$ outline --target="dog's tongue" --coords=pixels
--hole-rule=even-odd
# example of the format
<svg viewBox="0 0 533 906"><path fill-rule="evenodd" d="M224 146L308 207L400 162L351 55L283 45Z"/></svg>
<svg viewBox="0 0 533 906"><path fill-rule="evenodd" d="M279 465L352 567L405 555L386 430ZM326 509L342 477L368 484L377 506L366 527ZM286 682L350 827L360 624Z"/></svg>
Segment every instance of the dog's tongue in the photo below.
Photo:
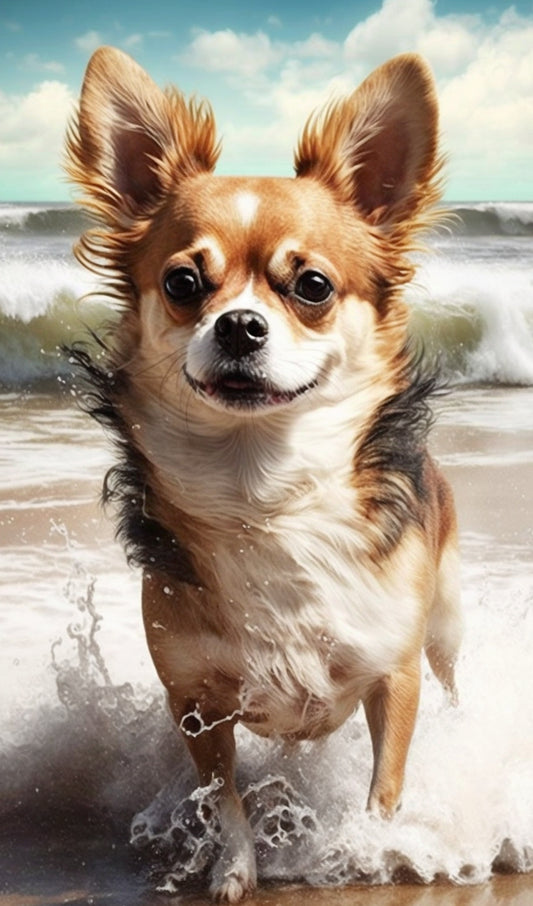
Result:
<svg viewBox="0 0 533 906"><path fill-rule="evenodd" d="M258 390L258 384L252 381L241 378L230 378L223 381L223 387L227 389L239 391L244 390Z"/></svg>
<svg viewBox="0 0 533 906"><path fill-rule="evenodd" d="M237 377L226 378L219 382L215 383L210 383L205 386L205 390L210 397L220 391L247 392L256 392L261 389L259 383L249 380L245 378L241 378Z"/></svg>

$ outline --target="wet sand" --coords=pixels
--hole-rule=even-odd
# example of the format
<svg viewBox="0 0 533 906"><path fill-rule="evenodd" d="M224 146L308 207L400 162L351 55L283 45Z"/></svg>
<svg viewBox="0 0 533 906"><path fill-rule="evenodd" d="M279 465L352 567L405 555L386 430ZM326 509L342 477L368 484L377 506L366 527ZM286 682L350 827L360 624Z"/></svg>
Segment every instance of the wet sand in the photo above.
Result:
<svg viewBox="0 0 533 906"><path fill-rule="evenodd" d="M262 889L255 895L245 901L248 906L530 906L533 901L533 875L496 876L492 881L481 885L454 887L448 884L424 886L410 884L378 887L314 888L295 886L276 886ZM70 889L54 895L26 895L16 894L0 895L0 906L83 906L162 906L166 903L170 906L208 906L211 902L208 898L191 895L168 898L160 895L130 895L109 889L104 893L91 893L87 890Z"/></svg>

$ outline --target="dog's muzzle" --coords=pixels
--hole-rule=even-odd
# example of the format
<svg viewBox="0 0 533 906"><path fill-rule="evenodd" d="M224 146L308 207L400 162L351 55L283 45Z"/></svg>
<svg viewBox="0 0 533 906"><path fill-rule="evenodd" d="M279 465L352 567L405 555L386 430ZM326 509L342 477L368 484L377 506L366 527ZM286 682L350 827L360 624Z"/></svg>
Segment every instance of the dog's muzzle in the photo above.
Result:
<svg viewBox="0 0 533 906"><path fill-rule="evenodd" d="M275 407L289 403L317 385L317 380L292 390L287 390L277 387L269 378L265 368L264 348L269 338L269 325L265 317L256 311L245 309L235 309L222 313L214 324L213 330L218 353L217 360L207 380L200 381L192 377L185 367L184 372L189 384L196 393L223 407L246 412Z"/></svg>

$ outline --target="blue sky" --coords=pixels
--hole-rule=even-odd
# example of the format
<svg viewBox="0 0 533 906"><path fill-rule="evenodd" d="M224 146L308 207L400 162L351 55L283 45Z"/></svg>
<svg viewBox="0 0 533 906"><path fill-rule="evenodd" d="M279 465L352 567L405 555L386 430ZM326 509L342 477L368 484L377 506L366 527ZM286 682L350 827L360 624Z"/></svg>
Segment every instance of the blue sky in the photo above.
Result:
<svg viewBox="0 0 533 906"><path fill-rule="evenodd" d="M443 142L449 156L446 198L450 200L533 200L533 13L530 1L482 3L477 0L359 0L352 2L305 0L275 0L259 4L214 0L165 0L133 5L130 0L48 0L3 0L0 10L0 200L64 200L73 197L62 176L60 162L65 125L78 93L90 53L101 43L113 44L129 52L161 86L173 81L183 90L210 98L225 145L218 171L228 173L291 174L293 146L309 112L333 93L350 90L376 66L394 54L414 49L424 55L434 69L440 95Z"/></svg>

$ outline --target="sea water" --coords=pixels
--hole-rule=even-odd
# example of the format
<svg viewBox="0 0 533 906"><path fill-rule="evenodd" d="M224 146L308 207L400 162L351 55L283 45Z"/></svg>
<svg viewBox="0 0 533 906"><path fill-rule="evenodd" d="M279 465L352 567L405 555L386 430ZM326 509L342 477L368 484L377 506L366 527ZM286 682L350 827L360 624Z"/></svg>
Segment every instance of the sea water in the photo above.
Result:
<svg viewBox="0 0 533 906"><path fill-rule="evenodd" d="M432 446L455 488L461 522L465 637L458 668L459 706L450 708L425 662L420 712L409 758L402 809L390 824L375 820L364 812L371 771L371 747L364 719L358 712L330 738L289 749L278 741L264 741L238 728L238 781L253 828L261 878L324 884L443 878L466 884L486 879L494 870L533 870L533 708L531 692L531 655L533 648L533 296L532 268L533 205L462 205L459 220L432 239L432 254L422 258L415 283L408 291L413 329L432 355L438 354L453 391L440 403ZM0 205L0 625L3 637L0 694L0 810L4 833L11 841L44 827L48 843L68 832L71 849L107 832L114 847L131 840L158 884L168 890L205 872L220 847L211 789L196 789L195 774L171 721L145 647L141 625L139 574L129 569L95 500L113 454L100 428L89 421L69 395L69 365L58 347L113 316L103 298L91 294L96 286L73 260L70 247L83 227L83 215L68 206ZM0 890L17 889L13 864L19 850L9 849L11 869L0 875Z"/></svg>

